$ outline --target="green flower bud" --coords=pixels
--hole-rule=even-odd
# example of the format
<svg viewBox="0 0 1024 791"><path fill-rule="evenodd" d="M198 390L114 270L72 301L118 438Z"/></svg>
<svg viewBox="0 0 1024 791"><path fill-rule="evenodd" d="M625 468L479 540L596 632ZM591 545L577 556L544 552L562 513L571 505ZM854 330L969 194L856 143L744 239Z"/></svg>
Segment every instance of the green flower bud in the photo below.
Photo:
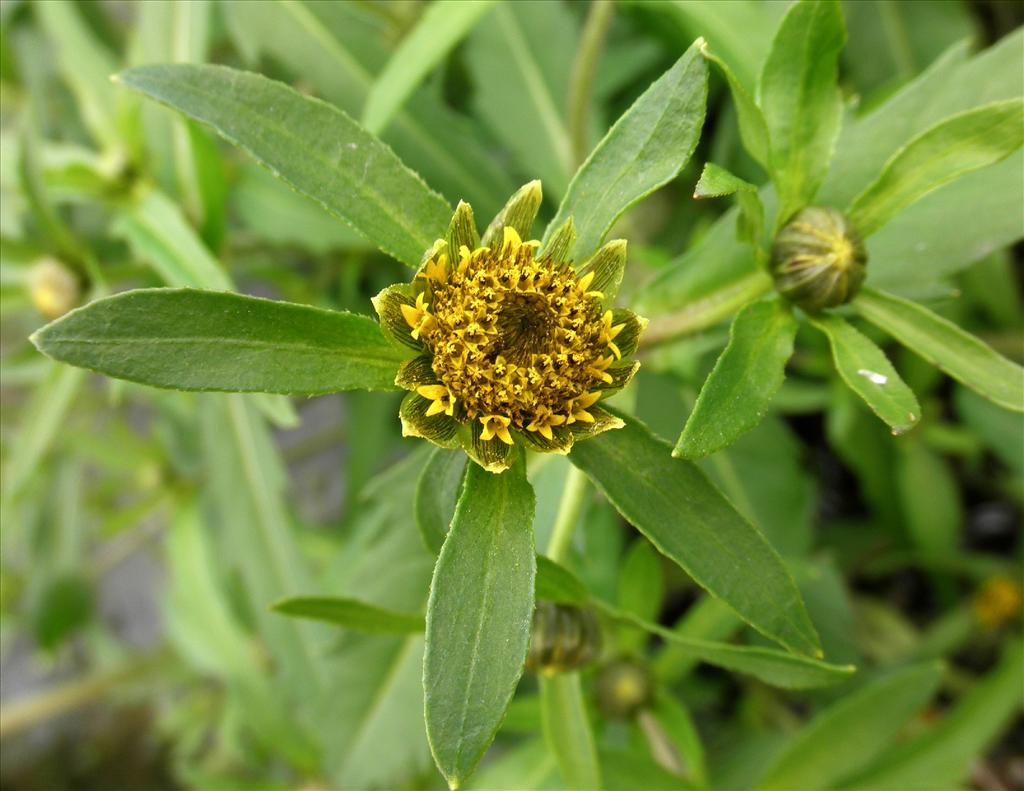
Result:
<svg viewBox="0 0 1024 791"><path fill-rule="evenodd" d="M777 291L789 300L808 312L819 312L823 309L847 303L856 295L865 277L867 256L859 235L842 213L835 209L822 207L806 207L779 231L772 246L770 266Z"/></svg>
<svg viewBox="0 0 1024 791"><path fill-rule="evenodd" d="M539 601L535 610L530 645L526 665L527 669L549 674L579 669L596 659L601 650L601 630L595 612L589 608L560 605L545 601Z"/></svg>
<svg viewBox="0 0 1024 791"><path fill-rule="evenodd" d="M598 709L607 717L617 719L629 719L652 703L654 694L654 685L649 670L638 661L628 658L620 658L601 667L595 679L594 687Z"/></svg>

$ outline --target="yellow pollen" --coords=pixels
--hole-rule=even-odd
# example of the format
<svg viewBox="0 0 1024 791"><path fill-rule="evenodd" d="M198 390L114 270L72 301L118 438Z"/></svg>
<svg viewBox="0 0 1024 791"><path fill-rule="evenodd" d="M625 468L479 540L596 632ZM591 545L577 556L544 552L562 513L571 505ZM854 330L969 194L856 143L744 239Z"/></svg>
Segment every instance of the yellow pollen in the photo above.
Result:
<svg viewBox="0 0 1024 791"><path fill-rule="evenodd" d="M570 265L535 257L538 241L523 241L513 227L505 226L500 245L472 249L461 245L454 268L448 267L446 253L437 253L424 265L425 291L418 295L415 306L401 306L406 321L432 354L432 368L441 384L418 387L418 393L433 401L427 414L452 414L483 424L480 439L512 443L511 430L533 432L550 440L554 437L552 429L578 421L593 422L595 418L586 410L599 399L598 385L614 381L606 369L621 356L613 341L625 325L611 326L612 312L602 310L598 292L588 291L595 273L580 277Z"/></svg>

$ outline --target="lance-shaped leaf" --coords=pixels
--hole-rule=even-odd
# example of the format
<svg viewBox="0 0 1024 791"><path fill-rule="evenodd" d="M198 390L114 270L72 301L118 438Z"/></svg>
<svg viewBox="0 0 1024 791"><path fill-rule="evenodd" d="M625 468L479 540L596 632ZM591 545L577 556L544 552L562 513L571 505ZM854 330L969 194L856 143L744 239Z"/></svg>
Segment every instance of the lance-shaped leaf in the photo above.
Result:
<svg viewBox="0 0 1024 791"><path fill-rule="evenodd" d="M1024 411L1024 368L999 354L974 336L964 331L954 324L914 302L871 289L864 289L852 304L863 317L942 370L952 377L1000 406L1019 412Z"/></svg>
<svg viewBox="0 0 1024 791"><path fill-rule="evenodd" d="M669 70L650 86L616 122L597 146L574 177L554 219L548 227L548 238L570 215L575 218L577 235L575 258L582 261L596 250L614 221L634 204L675 177L687 163L699 138L705 116L707 92L707 65L699 53L702 40L698 40Z"/></svg>
<svg viewBox="0 0 1024 791"><path fill-rule="evenodd" d="M410 634L422 632L424 628L424 617L418 614L392 611L350 598L332 597L292 597L278 602L272 606L273 610L284 615L330 623L350 630L369 633Z"/></svg>
<svg viewBox="0 0 1024 791"><path fill-rule="evenodd" d="M916 137L891 157L877 178L854 199L847 212L851 222L864 238L869 236L891 220L904 209L942 185L968 173L1004 159L1024 144L1024 101L1017 99L991 104L953 116L937 124Z"/></svg>
<svg viewBox="0 0 1024 791"><path fill-rule="evenodd" d="M1003 732L1014 716L1019 715L1021 694L1021 667L1024 662L1024 646L1018 638L1007 642L998 663L973 687L917 737L892 746L874 766L844 784L843 788L879 791L929 791L936 788L955 787L965 782L973 764Z"/></svg>
<svg viewBox="0 0 1024 791"><path fill-rule="evenodd" d="M778 30L761 75L759 97L770 140L770 164L779 199L776 227L780 226L796 211L811 201L827 172L840 126L842 104L837 82L838 57L845 41L845 30L839 0L801 0L789 9Z"/></svg>
<svg viewBox="0 0 1024 791"><path fill-rule="evenodd" d="M427 611L426 647L423 674L427 736L437 765L452 789L459 787L471 773L493 739L521 675L528 647L534 603L535 554L533 537L534 495L525 475L525 464L521 461L502 474L491 473L474 464L469 465L462 494L435 568Z"/></svg>
<svg viewBox="0 0 1024 791"><path fill-rule="evenodd" d="M467 459L465 453L441 448L434 448L417 481L415 504L416 520L425 545L435 555L440 551L449 528L462 487Z"/></svg>
<svg viewBox="0 0 1024 791"><path fill-rule="evenodd" d="M931 662L898 669L866 685L827 709L801 730L771 764L756 788L765 789L830 788L863 767L868 766L875 757L891 744L905 724L927 704L937 689L942 676L941 663Z"/></svg>
<svg viewBox="0 0 1024 791"><path fill-rule="evenodd" d="M446 229L452 212L445 200L428 188L417 174L408 169L390 149L343 112L325 102L302 95L286 85L252 73L214 65L178 64L136 67L118 75L119 82L212 127L227 140L245 150L287 183L343 220L385 252L412 266L417 266L424 252Z"/></svg>
<svg viewBox="0 0 1024 791"><path fill-rule="evenodd" d="M754 676L774 686L797 689L820 687L847 680L857 669L849 665L837 665L768 648L742 646L692 636L651 623L638 615L590 595L583 583L566 567L540 555L537 570L537 597L579 606L593 606L611 618L633 626L664 639L669 645L673 678L682 676L674 671L685 660L705 663ZM725 630L719 630L723 637L737 628L735 616L716 599L709 598L704 601L718 605L728 617Z"/></svg>
<svg viewBox="0 0 1024 791"><path fill-rule="evenodd" d="M727 63L705 44L701 50L702 56L718 68L728 84L736 110L741 139L746 150L756 161L767 169L769 165L769 143L767 127L763 114L751 95Z"/></svg>
<svg viewBox="0 0 1024 791"><path fill-rule="evenodd" d="M539 676L542 721L544 734L550 751L556 758L566 789L577 789L581 791L591 791L602 788L600 767L589 717L583 695L578 671Z"/></svg>
<svg viewBox="0 0 1024 791"><path fill-rule="evenodd" d="M664 554L681 566L696 582L730 606L753 627L794 652L821 656L819 640L794 582L777 552L757 529L744 519L693 463L671 458L671 447L634 419L627 419L623 428L575 445L569 459L588 475L618 510Z"/></svg>
<svg viewBox="0 0 1024 791"><path fill-rule="evenodd" d="M798 325L787 305L776 299L754 303L743 309L733 321L728 344L705 383L673 453L676 457L690 459L701 458L729 445L760 422L766 412L769 402L784 380L785 366L791 354Z"/></svg>
<svg viewBox="0 0 1024 791"><path fill-rule="evenodd" d="M834 315L822 315L810 318L811 323L827 336L832 348L833 358L838 372L849 388L864 400L876 415L890 426L894 434L901 434L911 429L921 417L921 409L914 394L899 376L882 350L869 339L842 318Z"/></svg>
<svg viewBox="0 0 1024 791"><path fill-rule="evenodd" d="M640 628L663 639L683 654L703 662L732 671L753 676L773 686L789 689L808 689L826 686L847 680L857 671L853 665L838 665L803 656L799 656L768 648L752 647L689 638L595 599L594 604L609 617Z"/></svg>
<svg viewBox="0 0 1024 791"><path fill-rule="evenodd" d="M380 134L423 79L437 66L493 5L493 0L438 0L427 8L410 33L403 40L371 87L362 116L363 125L373 134Z"/></svg>
<svg viewBox="0 0 1024 791"><path fill-rule="evenodd" d="M98 300L69 313L35 333L31 338L41 352L62 362L147 385L182 390L205 390L313 395L352 389L392 389L403 352L385 339L375 321L362 316L229 293L181 289L148 289L127 292Z"/></svg>

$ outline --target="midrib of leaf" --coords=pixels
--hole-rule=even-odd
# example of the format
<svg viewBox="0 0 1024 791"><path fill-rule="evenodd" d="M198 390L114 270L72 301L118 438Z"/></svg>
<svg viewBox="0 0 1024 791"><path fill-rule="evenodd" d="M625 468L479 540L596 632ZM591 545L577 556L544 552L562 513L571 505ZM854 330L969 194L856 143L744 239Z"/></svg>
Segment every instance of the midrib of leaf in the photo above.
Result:
<svg viewBox="0 0 1024 791"><path fill-rule="evenodd" d="M316 151L308 151L306 143L294 134L288 126L269 122L266 118L238 102L203 90L191 85L190 90L215 103L226 103L232 105L236 112L248 119L257 121L256 126L262 125L270 128L292 141L301 150L306 149L308 157L326 168L341 180L351 185L354 192L369 199L383 214L389 217L417 243L427 250L434 240L426 236L421 236L419 231L409 226L407 221L399 215L394 214L380 194L374 190L366 188L366 178L358 181L343 171L337 169L337 164ZM369 238L364 231L354 226L348 218L340 214L337 209L330 207L320 198L313 199L335 216L339 217L365 238ZM255 155L249 146L222 132L230 142ZM341 112L335 106L314 97L305 97L309 101L323 104L335 112ZM364 176L370 160L367 160ZM369 240L377 244L377 240ZM277 169L272 169L277 175Z"/></svg>
<svg viewBox="0 0 1024 791"><path fill-rule="evenodd" d="M806 634L805 626L793 618L791 614L794 608L788 605L796 604L798 610L802 609L800 599L791 595L785 601L786 605L783 609L785 622L792 627L797 634ZM637 476L645 482L647 489L655 491L666 501L671 502L671 493L659 485L659 479L653 478L641 472L637 472ZM710 538L720 547L722 555L732 558L739 557L733 547L728 544L715 532L710 532ZM730 602L719 599L727 606L735 612L743 620L760 632L774 641L781 642L778 637L765 633L762 627L751 622L747 616L736 610ZM622 469L632 469L627 459L619 453L619 463ZM649 540L665 555L661 542L654 537L648 536ZM687 573L703 587L707 588L702 579L688 569ZM782 572L790 579L792 590L797 590L788 571L783 565ZM757 528L752 526L768 547L772 548L770 543ZM688 462L673 462L677 463L690 463Z"/></svg>
<svg viewBox="0 0 1024 791"><path fill-rule="evenodd" d="M365 353L361 350L342 350L328 346L307 345L295 342L271 342L255 340L178 336L164 336L159 338L117 337L93 338L55 338L52 342L67 345L99 345L120 344L128 346L143 346L187 344L199 347L209 346L214 347L236 347L242 349L260 349L298 351L312 351L323 356L339 356L346 360L354 358L376 363L381 362L381 357ZM396 361L402 359L399 355L388 359Z"/></svg>
<svg viewBox="0 0 1024 791"><path fill-rule="evenodd" d="M243 466L243 473L248 483L251 494L257 501L256 516L260 528L257 532L268 550L269 566L274 576L277 588L287 594L295 591L287 569L282 565L282 561L289 553L281 544L276 531L269 521L271 514L278 515L279 510L269 497L270 485L256 465L257 449L248 424L247 416L242 412L248 408L242 395L232 394L224 397L227 402L232 431L238 444ZM314 683L319 690L324 688L323 672L316 652L305 629L300 625L296 625L294 630Z"/></svg>
<svg viewBox="0 0 1024 791"><path fill-rule="evenodd" d="M346 769L352 756L360 754L359 747L374 720L390 694L409 656L410 652L414 650L416 643L422 636L413 635L404 639L403 644L395 653L391 665L388 669L383 680L374 693L371 699L370 705L365 714L360 720L347 752L345 763Z"/></svg>
<svg viewBox="0 0 1024 791"><path fill-rule="evenodd" d="M484 593L478 613L478 619L473 639L472 659L466 685L467 694L473 687L478 663L477 659L482 635L484 621L490 609L491 591L492 587L491 582L494 572L494 551L496 531L491 530L491 537L485 561L484 586ZM456 751L456 764L460 763L465 745L465 722L468 712L469 699L468 694L462 698L459 729L459 744ZM509 496L509 487L502 487L501 505L493 520L492 525L502 525L504 516L508 506Z"/></svg>
<svg viewBox="0 0 1024 791"><path fill-rule="evenodd" d="M463 191L468 193L474 191L486 193L488 187L467 173L457 158L411 118L409 112L403 111L395 116L392 124L413 136L416 140L432 157L435 165L440 164L448 175L454 182L463 185ZM365 95L373 81L372 75L346 50L323 24L298 0L276 0L280 5L292 14L299 24L348 70L356 76L362 84Z"/></svg>
<svg viewBox="0 0 1024 791"><path fill-rule="evenodd" d="M532 95L557 157L565 173L571 170L571 146L568 133L559 115L553 99L524 38L523 33L507 6L501 5L496 10L500 24L505 31L514 56L522 71L528 87Z"/></svg>

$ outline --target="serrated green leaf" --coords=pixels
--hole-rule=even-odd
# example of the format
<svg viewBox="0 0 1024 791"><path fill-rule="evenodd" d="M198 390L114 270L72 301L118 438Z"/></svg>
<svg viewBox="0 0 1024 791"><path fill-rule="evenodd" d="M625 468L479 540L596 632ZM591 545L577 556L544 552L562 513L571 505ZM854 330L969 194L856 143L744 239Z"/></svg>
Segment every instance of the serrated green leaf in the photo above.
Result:
<svg viewBox="0 0 1024 791"><path fill-rule="evenodd" d="M1007 644L997 665L925 732L908 742L894 746L871 768L842 787L853 789L871 789L875 791L920 791L955 786L966 779L972 764L1000 734L1021 707L1021 668L1024 663L1024 645L1016 638Z"/></svg>
<svg viewBox="0 0 1024 791"><path fill-rule="evenodd" d="M767 769L756 789L787 791L798 788L831 788L867 765L893 741L905 724L929 702L939 686L943 669L940 663L934 662L897 669L873 681L828 708L802 729Z"/></svg>
<svg viewBox="0 0 1024 791"><path fill-rule="evenodd" d="M534 602L535 553L533 537L534 495L525 475L525 466L521 461L502 474L489 473L477 465L470 465L452 524L437 562L428 603L423 678L427 735L436 764L452 788L458 788L468 778L493 739L522 672L529 642Z"/></svg>
<svg viewBox="0 0 1024 791"><path fill-rule="evenodd" d="M699 138L705 117L707 93L707 66L700 54L699 40L664 74L648 88L616 122L576 173L554 219L549 225L545 240L571 215L576 221L577 241L574 253L575 260L586 260L600 245L615 220L634 204L675 177L689 160Z"/></svg>
<svg viewBox="0 0 1024 791"><path fill-rule="evenodd" d="M923 358L933 363L953 378L997 404L1013 411L1024 412L1024 368L999 354L974 336L917 303L872 289L864 289L853 302L854 306L861 315Z"/></svg>
<svg viewBox="0 0 1024 791"><path fill-rule="evenodd" d="M845 29L838 0L802 0L790 8L780 25L760 78L758 97L768 131L770 143L770 165L780 202L775 227L779 227L796 211L810 203L826 175L840 127L842 104L837 82L838 55L845 41Z"/></svg>
<svg viewBox="0 0 1024 791"><path fill-rule="evenodd" d="M791 689L809 689L838 683L848 679L857 670L853 666L831 664L820 660L768 648L752 647L687 638L674 631L644 620L595 599L595 605L610 617L640 628L663 639L679 651L703 662L732 671L750 675L776 687Z"/></svg>
<svg viewBox="0 0 1024 791"><path fill-rule="evenodd" d="M259 75L219 66L180 64L136 67L117 76L121 83L214 128L224 138L243 149L293 187L353 227L383 251L411 266L417 266L425 250L445 231L452 209L435 193L386 146L340 110Z"/></svg>
<svg viewBox="0 0 1024 791"><path fill-rule="evenodd" d="M248 0L223 1L219 5L234 40L250 65L258 63L261 55L283 65L292 79L309 82L318 95L332 102L353 117L359 116L375 75L385 67L389 53L385 43L393 34L386 21L362 4L310 2L299 0L278 0L263 3L257 15ZM412 98L381 137L433 187L442 191L454 202L463 199L471 203L482 217L493 214L516 185L507 171L499 166L478 126L465 116L444 105L440 99L423 90Z"/></svg>
<svg viewBox="0 0 1024 791"><path fill-rule="evenodd" d="M863 237L868 237L917 200L944 184L968 173L1004 159L1024 144L1024 100L1011 100L981 107L949 118L920 134L892 156L874 182L856 197L846 211L851 222Z"/></svg>
<svg viewBox="0 0 1024 791"><path fill-rule="evenodd" d="M921 416L921 410L915 395L901 379L882 350L842 318L834 315L824 315L810 318L811 323L827 336L831 346L834 363L839 374L850 389L864 400L876 415L890 426L894 434L902 434L914 427Z"/></svg>
<svg viewBox="0 0 1024 791"><path fill-rule="evenodd" d="M355 599L336 597L312 597L304 596L285 599L271 606L274 611L285 615L330 623L353 631L392 634L410 634L423 632L425 619L419 614L390 611Z"/></svg>
<svg viewBox="0 0 1024 791"><path fill-rule="evenodd" d="M371 134L380 134L416 87L448 54L493 6L493 0L438 0L429 6L393 54L371 88L363 110L362 123Z"/></svg>
<svg viewBox="0 0 1024 791"><path fill-rule="evenodd" d="M669 445L656 437L641 423L629 418L625 427L575 445L569 459L586 473L630 523L639 529L660 551L681 566L696 582L726 603L757 630L797 653L820 655L820 644L796 587L778 554L755 527L745 520L692 463L671 458Z"/></svg>
<svg viewBox="0 0 1024 791"><path fill-rule="evenodd" d="M440 551L452 520L465 476L466 456L461 450L449 450L442 448L434 448L418 479L416 490L416 519L425 545L435 555Z"/></svg>
<svg viewBox="0 0 1024 791"><path fill-rule="evenodd" d="M316 394L348 389L392 389L402 353L385 339L375 321L363 316L221 292L186 289L151 289L126 292L89 303L39 330L31 339L41 351L57 360L115 377L159 387L187 390Z"/></svg>
<svg viewBox="0 0 1024 791"><path fill-rule="evenodd" d="M729 445L760 422L772 397L783 382L786 364L791 355L798 325L789 308L778 299L752 303L737 314L730 331L730 340L704 385L673 453L677 457L689 459L703 458Z"/></svg>

